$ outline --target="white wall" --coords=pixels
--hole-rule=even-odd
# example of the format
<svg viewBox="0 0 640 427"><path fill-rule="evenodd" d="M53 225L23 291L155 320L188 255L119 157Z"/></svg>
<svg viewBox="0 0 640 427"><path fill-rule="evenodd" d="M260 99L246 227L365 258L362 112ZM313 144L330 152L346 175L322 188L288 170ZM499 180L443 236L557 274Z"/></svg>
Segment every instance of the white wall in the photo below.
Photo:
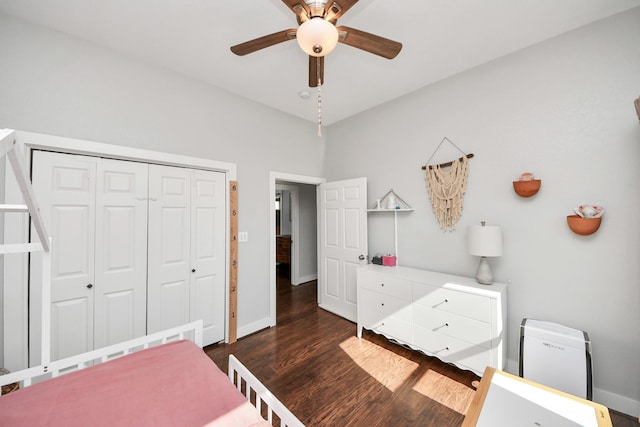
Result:
<svg viewBox="0 0 640 427"><path fill-rule="evenodd" d="M595 398L636 416L640 408L640 233L640 127L632 103L640 93L640 7L484 65L334 125L328 129L325 177L329 180L368 176L369 201L382 197L391 187L416 210L398 216L400 264L473 277L478 260L465 253L465 228L482 220L503 226L505 256L490 260L497 281L509 283L508 312L508 355L511 369L517 368L519 323L526 317L558 322L589 332L593 345ZM462 215L455 232L441 232L431 209L421 168L445 135L465 151L473 153ZM606 209L600 231L586 238L570 232L565 219L578 204L598 202ZM386 252L393 248L393 216L369 215L369 253ZM531 199L522 199L513 192L512 183L523 171L531 171L543 181L541 191ZM462 154L446 143L434 158L435 162L455 159Z"/></svg>
<svg viewBox="0 0 640 427"><path fill-rule="evenodd" d="M320 175L325 141L317 137L315 125L230 94L224 91L120 55L75 38L34 26L4 15L0 15L0 55L3 59L0 69L0 128L9 128L230 162L238 164L239 198L239 230L249 232L250 241L239 245L239 306L238 321L240 330L248 333L269 324L269 210L272 206L272 198L269 192L269 170Z"/></svg>
<svg viewBox="0 0 640 427"><path fill-rule="evenodd" d="M296 243L299 245L299 275L302 283L317 279L317 215L316 192L316 186L308 184L298 184L299 192L299 236Z"/></svg>

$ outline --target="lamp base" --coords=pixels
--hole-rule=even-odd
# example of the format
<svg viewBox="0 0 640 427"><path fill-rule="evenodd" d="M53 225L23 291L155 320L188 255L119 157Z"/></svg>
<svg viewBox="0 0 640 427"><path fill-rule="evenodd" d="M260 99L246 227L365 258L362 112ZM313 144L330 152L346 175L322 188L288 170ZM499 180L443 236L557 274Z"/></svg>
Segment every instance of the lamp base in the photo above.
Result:
<svg viewBox="0 0 640 427"><path fill-rule="evenodd" d="M488 262L486 257L481 257L476 273L476 280L479 284L488 285L493 284L493 276Z"/></svg>

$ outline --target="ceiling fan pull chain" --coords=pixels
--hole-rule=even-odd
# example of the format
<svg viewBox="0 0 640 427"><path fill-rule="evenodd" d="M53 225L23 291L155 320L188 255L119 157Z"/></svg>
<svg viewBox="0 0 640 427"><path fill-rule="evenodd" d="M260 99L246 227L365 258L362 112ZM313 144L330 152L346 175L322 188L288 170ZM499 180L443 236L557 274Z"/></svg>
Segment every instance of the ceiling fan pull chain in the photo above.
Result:
<svg viewBox="0 0 640 427"><path fill-rule="evenodd" d="M318 78L317 85L317 91L318 113L318 136L321 137L322 135L322 124L321 91L321 87L322 85L320 71L320 58L318 58L317 63L317 80Z"/></svg>

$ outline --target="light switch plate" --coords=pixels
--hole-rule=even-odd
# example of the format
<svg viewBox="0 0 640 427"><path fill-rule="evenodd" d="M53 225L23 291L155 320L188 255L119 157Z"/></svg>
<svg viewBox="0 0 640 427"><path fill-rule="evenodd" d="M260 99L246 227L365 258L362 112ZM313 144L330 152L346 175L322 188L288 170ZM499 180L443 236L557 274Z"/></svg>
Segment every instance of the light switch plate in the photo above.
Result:
<svg viewBox="0 0 640 427"><path fill-rule="evenodd" d="M249 237L248 236L248 232L239 232L238 235L238 241L241 242L248 242Z"/></svg>

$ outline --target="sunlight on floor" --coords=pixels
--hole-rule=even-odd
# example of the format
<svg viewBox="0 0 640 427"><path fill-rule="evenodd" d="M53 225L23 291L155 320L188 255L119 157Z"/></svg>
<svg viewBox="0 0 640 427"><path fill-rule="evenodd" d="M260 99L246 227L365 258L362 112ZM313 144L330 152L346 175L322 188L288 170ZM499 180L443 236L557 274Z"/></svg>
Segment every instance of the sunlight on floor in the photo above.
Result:
<svg viewBox="0 0 640 427"><path fill-rule="evenodd" d="M395 353L368 341L359 339L356 337L350 337L339 345L356 364L388 389L394 391L404 383L418 367L418 364L407 359Z"/></svg>
<svg viewBox="0 0 640 427"><path fill-rule="evenodd" d="M465 414L473 398L475 390L451 379L432 370L428 370L417 382L413 389L427 397L463 415Z"/></svg>

